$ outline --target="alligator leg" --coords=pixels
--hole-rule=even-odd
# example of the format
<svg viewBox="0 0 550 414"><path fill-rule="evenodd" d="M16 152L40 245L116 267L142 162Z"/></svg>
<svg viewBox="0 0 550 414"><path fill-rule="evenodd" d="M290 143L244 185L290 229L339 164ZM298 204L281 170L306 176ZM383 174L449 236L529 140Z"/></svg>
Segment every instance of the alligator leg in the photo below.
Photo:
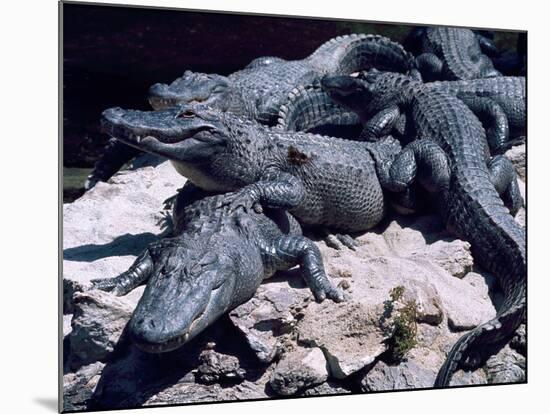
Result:
<svg viewBox="0 0 550 414"><path fill-rule="evenodd" d="M501 155L493 157L489 162L488 165L491 181L495 187L496 191L500 194L505 206L509 209L511 214L514 216L523 205L523 199L520 193L517 181L517 175L512 163L509 159Z"/></svg>
<svg viewBox="0 0 550 414"><path fill-rule="evenodd" d="M103 153L100 159L96 163L93 170L85 182L85 189L88 190L94 187L98 181L106 181L112 176L126 163L137 156L140 152L139 150L129 146L113 138L111 138L106 145Z"/></svg>
<svg viewBox="0 0 550 414"><path fill-rule="evenodd" d="M298 179L290 174L274 171L264 174L261 181L248 185L234 193L233 196L229 197L224 201L224 205L228 205L230 211L234 211L239 208L244 208L246 212L252 208L258 209L259 203L272 208L290 209L299 206L305 195L305 189L303 183Z"/></svg>
<svg viewBox="0 0 550 414"><path fill-rule="evenodd" d="M424 191L417 185L412 183L413 177L410 178L411 185L404 185L395 181L390 174L391 168L397 157L402 152L400 144L394 138L389 138L368 145L369 152L375 161L376 172L380 183L383 188L389 192L390 203L395 210L401 214L410 214L415 213L421 210L425 207L424 197L418 194Z"/></svg>
<svg viewBox="0 0 550 414"><path fill-rule="evenodd" d="M317 301L322 301L327 297L336 302L340 302L344 300L344 295L341 290L333 286L325 272L321 254L316 244L304 236L292 236L286 235L280 237L273 242L273 245L268 248L271 252L270 255L274 252L278 259L291 264L298 264L302 271L305 280L312 291Z"/></svg>
<svg viewBox="0 0 550 414"><path fill-rule="evenodd" d="M391 165L389 172L389 176L382 185L387 189L391 191L402 191L411 186L413 182L417 181L429 192L437 192L448 188L450 180L450 169L447 157L445 153L437 144L430 140L418 139L407 145L395 159Z"/></svg>
<svg viewBox="0 0 550 414"><path fill-rule="evenodd" d="M423 53L416 57L416 64L418 69L422 75L422 78L427 82L436 80L441 78L441 74L443 70L443 63L435 54L429 53Z"/></svg>
<svg viewBox="0 0 550 414"><path fill-rule="evenodd" d="M98 289L113 293L117 296L121 296L125 295L147 280L152 273L154 265L148 249L147 249L138 257L129 269L116 277L96 279L92 280L92 287Z"/></svg>
<svg viewBox="0 0 550 414"><path fill-rule="evenodd" d="M487 132L487 140L492 154L502 153L506 150L509 137L509 128L507 116L501 106L497 103L489 98L481 97L469 97L458 95L458 96L480 120Z"/></svg>
<svg viewBox="0 0 550 414"><path fill-rule="evenodd" d="M392 105L382 110L373 116L370 120L366 122L360 137L361 140L371 141L375 141L382 136L389 135L392 130L401 118L401 111L397 105Z"/></svg>

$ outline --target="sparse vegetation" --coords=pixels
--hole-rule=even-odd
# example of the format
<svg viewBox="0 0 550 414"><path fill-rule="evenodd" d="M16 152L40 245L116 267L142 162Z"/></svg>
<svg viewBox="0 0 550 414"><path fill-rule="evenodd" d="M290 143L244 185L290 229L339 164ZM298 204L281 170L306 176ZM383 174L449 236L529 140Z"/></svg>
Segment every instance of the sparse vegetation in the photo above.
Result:
<svg viewBox="0 0 550 414"><path fill-rule="evenodd" d="M390 299L385 303L386 310L392 314L390 328L392 335L388 341L389 349L388 354L392 360L399 361L403 359L408 351L416 345L417 326L416 322L417 312L417 305L414 299L401 303L397 306L398 302L402 301L405 290L404 286L396 286L389 292Z"/></svg>

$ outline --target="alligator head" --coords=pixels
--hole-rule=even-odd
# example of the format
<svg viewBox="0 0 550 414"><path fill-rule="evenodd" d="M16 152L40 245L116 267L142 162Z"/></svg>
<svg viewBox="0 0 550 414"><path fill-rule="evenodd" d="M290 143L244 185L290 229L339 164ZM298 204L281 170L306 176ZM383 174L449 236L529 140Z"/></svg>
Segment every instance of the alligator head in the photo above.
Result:
<svg viewBox="0 0 550 414"><path fill-rule="evenodd" d="M325 76L321 81L321 85L323 89L334 101L348 109L353 111L361 116L368 104L370 99L370 94L368 88L368 83L363 80L350 76L344 76L336 75L334 76Z"/></svg>
<svg viewBox="0 0 550 414"><path fill-rule="evenodd" d="M165 110L153 111L125 110L117 107L105 110L102 114L101 124L104 131L113 137L131 146L172 159L201 161L206 158L225 142L223 133L224 127L215 117L200 116L204 111L195 111L193 107L177 106Z"/></svg>
<svg viewBox="0 0 550 414"><path fill-rule="evenodd" d="M149 88L149 101L152 107L156 110L164 109L179 104L191 103L218 108L224 111L229 104L228 96L230 91L228 78L215 74L208 74L186 71L183 76L174 80L170 85L159 83L155 84Z"/></svg>
<svg viewBox="0 0 550 414"><path fill-rule="evenodd" d="M101 120L103 130L114 138L138 149L164 157L172 161L177 171L199 187L207 191L227 191L239 188L239 183L250 181L248 176L255 173L253 166L253 155L246 155L253 151L250 141L241 138L253 128L251 121L242 120L224 112L211 108L198 107L194 105L181 105L158 111L148 111L126 110L119 108L111 108L104 111Z"/></svg>
<svg viewBox="0 0 550 414"><path fill-rule="evenodd" d="M212 249L211 240L205 243L198 240L167 239L157 251L157 257L153 257L154 269L143 294L128 324L129 334L133 343L143 351L155 353L172 351L190 340L230 309L235 306L235 289L240 269L229 253L223 253L232 250L218 246Z"/></svg>
<svg viewBox="0 0 550 414"><path fill-rule="evenodd" d="M395 73L379 71L375 69L372 69L367 72L362 72L358 77L348 76L325 76L321 81L321 85L324 91L336 102L346 108L358 114L363 122L369 119L377 112L398 100L400 88L409 83L417 82L417 80L406 75Z"/></svg>

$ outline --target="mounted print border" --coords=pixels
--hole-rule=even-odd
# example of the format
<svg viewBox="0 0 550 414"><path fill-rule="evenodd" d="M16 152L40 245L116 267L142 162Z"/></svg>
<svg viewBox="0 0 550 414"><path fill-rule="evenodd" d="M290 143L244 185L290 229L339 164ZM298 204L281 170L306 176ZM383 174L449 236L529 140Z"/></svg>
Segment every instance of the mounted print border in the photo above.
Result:
<svg viewBox="0 0 550 414"><path fill-rule="evenodd" d="M527 32L236 13L61 2L61 50L62 61L63 241L60 385L64 412L90 411L174 405L525 383L526 373L526 46Z"/></svg>

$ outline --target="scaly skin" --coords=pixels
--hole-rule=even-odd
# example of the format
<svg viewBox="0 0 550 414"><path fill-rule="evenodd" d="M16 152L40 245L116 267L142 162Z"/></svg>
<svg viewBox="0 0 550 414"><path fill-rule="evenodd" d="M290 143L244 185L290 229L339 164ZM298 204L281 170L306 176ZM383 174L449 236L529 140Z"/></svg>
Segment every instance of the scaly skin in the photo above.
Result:
<svg viewBox="0 0 550 414"><path fill-rule="evenodd" d="M188 71L169 85L161 84L153 85L150 90L150 102L155 109L163 109L177 104L191 103L209 106L270 125L275 125L280 107L285 103L290 92L297 86L310 84L321 79L325 74L347 74L375 67L379 69L407 73L414 68L414 58L401 45L386 38L375 35L352 34L337 37L326 42L309 56L301 60L288 61L280 58L270 57L257 58L242 70L233 73L227 77L192 72Z"/></svg>
<svg viewBox="0 0 550 414"><path fill-rule="evenodd" d="M419 35L421 46L421 53L415 60L424 80L430 81L435 80L463 80L499 76L500 74L493 66L491 59L483 52L480 46L480 37L471 30L462 28L442 27L429 27L422 30ZM487 39L485 37L481 47L486 45ZM488 47L483 47L484 51L488 51Z"/></svg>
<svg viewBox="0 0 550 414"><path fill-rule="evenodd" d="M215 108L252 119L267 125L275 125L279 110L286 100L290 91L299 85L313 83L326 74L346 74L375 67L380 69L406 73L414 69L414 59L401 45L379 35L351 34L334 38L326 42L309 56L301 60L288 61L281 58L268 56L255 59L243 69L232 74L227 77L215 74L196 73L188 71L169 85L163 84L154 84L149 91L149 101L154 109L162 109L182 103L191 103ZM85 189L90 189L99 181L106 181L127 162L139 153L117 142L109 142L104 156L99 160L86 182Z"/></svg>
<svg viewBox="0 0 550 414"><path fill-rule="evenodd" d="M497 276L505 294L505 300L494 319L479 326L462 337L452 349L438 375L435 385L439 387L448 385L454 371L459 367L469 367L478 364L493 345L510 338L525 316L525 289L526 277L525 232L515 221L499 196L497 189L510 198L517 198L517 185L511 164L503 156L488 160L485 133L481 123L461 100L442 91L434 90L401 74L373 73L366 77L367 87L362 90L364 106L362 116L370 116L380 124L371 124L371 132L382 132L390 128L404 115L409 134L413 140L394 161L389 174L387 188L393 186L397 191L410 186L416 181L430 192L449 230L459 237L471 243L473 255L477 262ZM343 91L338 95L342 103L357 90L358 80L352 78L340 80ZM327 79L326 86L336 89L340 79Z"/></svg>
<svg viewBox="0 0 550 414"><path fill-rule="evenodd" d="M308 284L317 300L322 301L327 297L336 301L344 300L343 292L333 286L325 274L320 251L314 243L301 235L300 227L294 218L284 211L266 209L265 213L257 209L230 211L223 203L231 194L210 195L187 184L177 197L173 216L177 236L153 243L137 259L127 272L113 278L97 279L92 281L94 287L121 295L126 294L142 283L147 283L146 288L128 324L129 337L142 350L155 353L172 351L186 343L225 313L250 299L262 281L275 273L299 265Z"/></svg>
<svg viewBox="0 0 550 414"><path fill-rule="evenodd" d="M461 81L440 81L425 83L426 88L446 92L459 98L469 106L482 121L487 132L491 153L502 153L512 144L516 143L520 137L524 137L526 132L526 100L525 77L496 77ZM361 115L364 106L362 101L357 103L362 106L350 110L340 105L326 92L322 88L320 83L295 88L289 96L289 100L279 111L278 127L286 130L301 131L318 130L322 128L341 126L347 126L345 137L349 139L361 139L360 135L355 136L347 133L354 124L369 121L368 116ZM358 79L363 79L364 72L359 74Z"/></svg>
<svg viewBox="0 0 550 414"><path fill-rule="evenodd" d="M476 98L487 98L496 103L503 111L506 117L510 131L510 136L515 137L524 136L526 132L526 86L524 77L496 77L494 78L475 79L466 81L450 81L434 82L426 84L427 87L452 94L461 99Z"/></svg>
<svg viewBox="0 0 550 414"><path fill-rule="evenodd" d="M233 202L234 206L244 205L247 209L257 200L269 206L287 209L305 225L319 225L345 232L356 232L366 230L377 224L384 215L386 205L377 175L386 167L400 148L395 140L389 139L381 143L365 143L304 133L289 132L267 127L250 120L242 119L230 114L211 109L183 106L162 111L144 112L113 108L103 113L103 124L106 131L114 137L137 148L163 156L171 160L179 172L200 188L217 192L241 190ZM381 161L375 163L374 155Z"/></svg>

